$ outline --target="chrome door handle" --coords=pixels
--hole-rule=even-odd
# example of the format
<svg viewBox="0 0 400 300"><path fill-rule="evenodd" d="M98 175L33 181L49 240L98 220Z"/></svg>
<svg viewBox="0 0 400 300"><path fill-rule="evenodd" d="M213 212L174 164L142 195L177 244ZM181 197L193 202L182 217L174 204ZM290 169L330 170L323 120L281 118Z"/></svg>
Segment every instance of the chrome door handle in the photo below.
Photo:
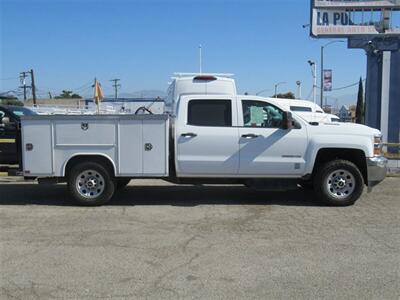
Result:
<svg viewBox="0 0 400 300"><path fill-rule="evenodd" d="M195 137L198 135L194 133L182 133L181 136L184 137Z"/></svg>
<svg viewBox="0 0 400 300"><path fill-rule="evenodd" d="M256 134L252 134L252 133L250 134L244 134L241 136L242 138L251 139L259 137L260 136Z"/></svg>

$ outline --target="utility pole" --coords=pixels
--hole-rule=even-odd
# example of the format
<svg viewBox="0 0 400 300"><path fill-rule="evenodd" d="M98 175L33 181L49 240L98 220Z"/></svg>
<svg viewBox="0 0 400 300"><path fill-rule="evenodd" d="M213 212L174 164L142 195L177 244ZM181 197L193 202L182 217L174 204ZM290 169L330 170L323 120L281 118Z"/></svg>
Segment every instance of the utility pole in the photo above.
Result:
<svg viewBox="0 0 400 300"><path fill-rule="evenodd" d="M25 101L26 101L27 95L27 93L26 92L28 87L27 87L25 78L28 76L28 72L20 72L20 81L22 85L22 86L19 87L22 88L23 88L24 100Z"/></svg>
<svg viewBox="0 0 400 300"><path fill-rule="evenodd" d="M115 95L114 93L115 97L113 98L117 99L118 97L118 88L122 86L119 83L118 85L118 81L120 81L120 79L111 79L110 81L114 82L114 84L112 86L114 87Z"/></svg>
<svg viewBox="0 0 400 300"><path fill-rule="evenodd" d="M32 91L33 105L36 106L36 88L34 78L34 73L33 69L30 70L31 78L31 85Z"/></svg>

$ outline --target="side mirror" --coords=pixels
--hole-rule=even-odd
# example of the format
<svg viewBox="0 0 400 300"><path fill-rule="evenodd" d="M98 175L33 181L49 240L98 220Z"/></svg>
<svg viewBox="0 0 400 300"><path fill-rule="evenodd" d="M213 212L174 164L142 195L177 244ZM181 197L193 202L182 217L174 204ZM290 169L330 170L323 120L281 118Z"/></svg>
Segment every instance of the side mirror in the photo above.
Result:
<svg viewBox="0 0 400 300"><path fill-rule="evenodd" d="M289 130L293 128L294 119L292 117L292 113L287 111L286 111L283 113L283 117L282 124L281 128L285 130Z"/></svg>
<svg viewBox="0 0 400 300"><path fill-rule="evenodd" d="M1 123L4 125L8 125L10 122L10 121L9 117L4 117L1 119Z"/></svg>

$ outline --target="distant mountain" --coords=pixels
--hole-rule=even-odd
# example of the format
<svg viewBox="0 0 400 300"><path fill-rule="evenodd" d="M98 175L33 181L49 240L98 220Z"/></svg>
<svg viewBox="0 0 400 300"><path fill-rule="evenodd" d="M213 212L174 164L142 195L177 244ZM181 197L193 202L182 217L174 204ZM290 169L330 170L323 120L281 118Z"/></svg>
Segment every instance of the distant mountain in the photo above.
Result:
<svg viewBox="0 0 400 300"><path fill-rule="evenodd" d="M123 93L119 93L118 96L120 98L154 98L158 97L163 98L166 96L166 92L165 91L155 90L139 90L141 91L136 91L129 93L125 92ZM107 95L107 97L111 97L110 98L114 97L114 95Z"/></svg>
<svg viewBox="0 0 400 300"><path fill-rule="evenodd" d="M138 90L140 91L128 92L124 92L118 93L118 98L155 98L157 97L164 98L166 97L166 93L165 91L155 90ZM83 97L89 99L93 97L92 93L88 94L84 94ZM114 94L104 94L105 98L114 98Z"/></svg>

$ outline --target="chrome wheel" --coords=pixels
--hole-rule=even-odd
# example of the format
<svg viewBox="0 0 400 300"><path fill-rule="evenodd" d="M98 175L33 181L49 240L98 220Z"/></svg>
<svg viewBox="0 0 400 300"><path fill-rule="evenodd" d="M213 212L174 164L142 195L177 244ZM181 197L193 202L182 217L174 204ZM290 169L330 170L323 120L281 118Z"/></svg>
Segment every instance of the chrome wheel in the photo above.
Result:
<svg viewBox="0 0 400 300"><path fill-rule="evenodd" d="M354 192L356 184L354 176L348 171L344 169L339 169L330 173L327 178L326 182L326 186L328 191L331 196L335 198L340 200L348 197Z"/></svg>
<svg viewBox="0 0 400 300"><path fill-rule="evenodd" d="M102 175L98 172L94 170L85 170L79 174L76 178L76 189L80 195L86 198L91 199L95 198L102 194L105 188L105 181Z"/></svg>

